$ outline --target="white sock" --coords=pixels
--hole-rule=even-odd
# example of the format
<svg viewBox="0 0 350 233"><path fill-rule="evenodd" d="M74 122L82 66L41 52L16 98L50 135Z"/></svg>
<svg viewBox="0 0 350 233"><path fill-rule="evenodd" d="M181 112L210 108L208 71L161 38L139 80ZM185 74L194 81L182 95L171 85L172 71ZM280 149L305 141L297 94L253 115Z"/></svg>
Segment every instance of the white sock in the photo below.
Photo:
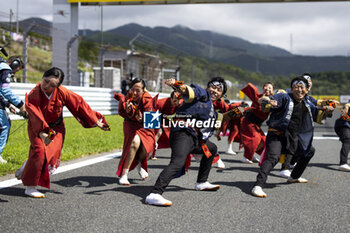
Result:
<svg viewBox="0 0 350 233"><path fill-rule="evenodd" d="M127 175L129 171L129 169L123 169L122 174L122 176Z"/></svg>

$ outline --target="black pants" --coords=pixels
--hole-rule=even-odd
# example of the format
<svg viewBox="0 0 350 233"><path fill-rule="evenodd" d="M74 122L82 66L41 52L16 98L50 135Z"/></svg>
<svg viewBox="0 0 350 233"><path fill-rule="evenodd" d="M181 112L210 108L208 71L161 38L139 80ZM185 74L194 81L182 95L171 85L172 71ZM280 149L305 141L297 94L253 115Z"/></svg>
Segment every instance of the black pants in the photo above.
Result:
<svg viewBox="0 0 350 233"><path fill-rule="evenodd" d="M350 128L347 128L339 127L334 129L336 133L339 137L341 142L342 142L342 146L340 152L340 165L347 164L348 156L350 149Z"/></svg>
<svg viewBox="0 0 350 233"><path fill-rule="evenodd" d="M201 183L207 181L210 171L213 159L217 152L217 148L216 145L208 140L206 144L212 155L208 159L204 154L203 150L199 144L198 140L194 138L191 134L184 129L179 131L174 132L172 131L170 135L171 157L169 165L161 172L152 190L152 193L162 194L170 182L183 167L185 163L187 157L189 153L196 154L203 154L200 165L198 173L197 182Z"/></svg>
<svg viewBox="0 0 350 233"><path fill-rule="evenodd" d="M268 175L278 162L281 154L285 150L286 142L285 138L277 135L272 132L269 132L266 139L266 158L260 168L255 186L259 186L263 187L265 185ZM297 164L294 168L291 174L291 178L296 179L300 177L306 168L309 162L315 153L315 150L312 146L310 150L307 155L302 153L298 149L294 156L297 160Z"/></svg>

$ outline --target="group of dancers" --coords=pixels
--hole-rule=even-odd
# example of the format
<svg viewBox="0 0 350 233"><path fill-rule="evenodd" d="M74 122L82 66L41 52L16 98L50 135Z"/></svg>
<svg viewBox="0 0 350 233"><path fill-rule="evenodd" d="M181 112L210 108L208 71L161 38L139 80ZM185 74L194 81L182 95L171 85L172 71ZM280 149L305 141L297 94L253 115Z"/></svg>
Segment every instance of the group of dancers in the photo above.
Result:
<svg viewBox="0 0 350 233"><path fill-rule="evenodd" d="M165 80L165 84L174 89L169 98L159 99L150 95L143 80L138 78L132 78L127 94L115 93L114 97L119 103L118 114L124 118L123 126L124 136L123 149L116 174L119 178L119 185L130 185L128 178L129 172L136 168L142 180L149 176L147 163L149 159L156 158L156 149L171 148L170 162L160 174L154 186L145 199L145 203L160 206L171 206L172 202L161 196L171 180L184 174L190 165L193 156L200 164L194 189L199 191L218 190L220 185L209 183L208 179L212 164L219 163L219 168L224 168L216 145L209 138L215 134L220 140L220 131L224 134L229 130L228 145L228 153L233 154L232 142L238 142L244 150L244 162L248 163L259 162L260 167L255 184L251 192L253 196L266 197L263 187L270 172L283 156L284 160L282 175L288 178L288 183L307 183L306 179L301 177L315 151L312 145L314 121L320 123L324 119L331 116L338 102L330 100L316 100L308 94L312 85L310 74L304 74L291 80L290 89L275 91L271 82L264 84L262 94L253 84L249 84L241 90L253 103L249 106L243 102L228 104L223 100L228 88L225 81L222 77L214 77L207 84L205 89L195 84L188 85L172 78ZM62 147L64 142L65 130L62 110L65 105L82 126L87 128L96 127L106 131L110 129L103 115L91 109L82 97L62 86L64 74L61 69L54 67L44 73L42 79L26 97L24 103L17 100L13 102L28 118L28 130L30 145L28 160L16 171L16 177L22 180L25 187L25 195L37 198L46 196L37 190L37 186L50 188L50 176L59 165ZM339 170L350 171L347 161L350 148L349 103L342 110L342 115L336 122L335 130L343 143L341 151ZM163 118L161 128L156 130L143 127L144 112L154 112L161 113ZM268 131L267 135L262 131L261 126L267 119ZM1 93L9 90L2 80ZM170 121L173 124L162 124Z"/></svg>

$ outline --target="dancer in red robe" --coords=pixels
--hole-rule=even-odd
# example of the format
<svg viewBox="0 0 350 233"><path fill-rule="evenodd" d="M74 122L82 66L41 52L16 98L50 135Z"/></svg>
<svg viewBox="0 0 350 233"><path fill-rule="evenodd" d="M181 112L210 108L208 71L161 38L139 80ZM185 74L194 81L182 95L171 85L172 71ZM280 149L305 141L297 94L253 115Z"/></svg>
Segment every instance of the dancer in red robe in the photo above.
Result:
<svg viewBox="0 0 350 233"><path fill-rule="evenodd" d="M35 88L26 96L26 109L29 115L28 126L28 132L30 143L30 147L28 160L24 163L22 167L16 171L16 177L20 179L26 187L25 194L32 197L40 198L45 197L43 193L39 192L35 187L39 185L50 189L50 174L59 166L61 153L62 148L65 136L65 129L63 117L63 108L65 105L72 114L85 128L89 128L97 126L104 130L110 130L103 116L99 113L92 110L88 104L84 101L82 97L67 89L61 85L65 76L61 69L54 67L44 73L41 83L37 84Z"/></svg>
<svg viewBox="0 0 350 233"><path fill-rule="evenodd" d="M216 100L213 104L215 110L219 110L221 113L225 113L239 106L242 103L236 103L228 105L223 99L223 98L220 97L220 98ZM237 118L233 118L229 121L224 122L223 121L222 126L220 131L224 131L225 134L228 128L230 128L230 133L231 137L229 137L229 141L231 138L231 146L233 140L236 136L238 134L238 130L236 131L232 130L235 129L229 124L237 122ZM225 165L221 159L219 154L218 154L214 156L213 164L215 164L216 163L218 168L220 169L224 169L225 167Z"/></svg>
<svg viewBox="0 0 350 233"><path fill-rule="evenodd" d="M170 148L169 139L171 126L170 128L169 124L169 120L178 108L182 103L183 101L181 95L177 92L173 91L170 97L169 98L165 98L158 100L155 104L155 109L160 111L158 112L162 113L162 115L164 120L165 126L164 126L162 121L161 123L161 128L156 130L155 129L156 139L156 146L153 152L151 159L157 159L156 156L155 157L157 149L168 148Z"/></svg>
<svg viewBox="0 0 350 233"><path fill-rule="evenodd" d="M133 170L137 166L140 175L142 179L148 178L147 155L154 150L155 140L155 134L153 129L144 129L142 122L143 112L148 111L154 111L152 97L145 89L145 83L142 79L136 78L131 81L130 90L126 96L120 94L115 94L115 98L119 103L118 113L124 118L123 128L124 134L124 140L122 156L121 156L118 167L117 174L120 177L119 184L124 185L130 185L130 183L127 176L129 171Z"/></svg>
<svg viewBox="0 0 350 233"><path fill-rule="evenodd" d="M261 129L261 124L269 117L269 112L264 112L261 108L259 102L262 98L273 95L273 85L269 82L264 84L262 94L258 93L257 89L254 85L250 83L244 88L241 91L250 98L252 102L251 106L251 110L246 112L244 117L242 117L240 131L241 141L243 145L244 149L244 156L241 161L245 163L253 163L252 159L258 162L260 160L253 156L256 151L260 156L263 151L265 143L266 138L264 133Z"/></svg>

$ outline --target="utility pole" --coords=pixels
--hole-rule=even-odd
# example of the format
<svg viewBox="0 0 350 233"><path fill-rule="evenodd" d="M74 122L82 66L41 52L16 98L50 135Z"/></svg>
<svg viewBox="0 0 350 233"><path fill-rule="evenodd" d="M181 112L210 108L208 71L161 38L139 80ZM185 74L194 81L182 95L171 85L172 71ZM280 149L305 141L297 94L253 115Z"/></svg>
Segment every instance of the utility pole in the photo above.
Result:
<svg viewBox="0 0 350 233"><path fill-rule="evenodd" d="M9 48L9 54L11 54L11 43L12 37L11 39L12 25L12 20L13 12L11 8L10 10L10 20L9 25L10 23L9 28L10 33Z"/></svg>
<svg viewBox="0 0 350 233"><path fill-rule="evenodd" d="M18 35L19 31L19 22L18 18L19 10L19 0L17 0L17 3L16 8L17 6L16 13L16 32Z"/></svg>
<svg viewBox="0 0 350 233"><path fill-rule="evenodd" d="M32 22L29 27L25 30L23 34L23 38L22 51L23 61L25 65L23 70L22 71L22 75L23 83L26 83L27 79L27 72L26 74L27 69L27 65L28 61L27 56L27 37L29 32L31 31L35 24L36 23Z"/></svg>
<svg viewBox="0 0 350 233"><path fill-rule="evenodd" d="M104 87L105 83L104 72L104 55L105 53L111 45L108 44L108 45L104 47L101 49L100 64L100 84L101 86L99 87Z"/></svg>
<svg viewBox="0 0 350 233"><path fill-rule="evenodd" d="M72 77L71 72L71 49L72 45L77 38L80 38L78 37L80 36L76 35L75 36L71 38L67 44L67 85L71 85L71 75Z"/></svg>

